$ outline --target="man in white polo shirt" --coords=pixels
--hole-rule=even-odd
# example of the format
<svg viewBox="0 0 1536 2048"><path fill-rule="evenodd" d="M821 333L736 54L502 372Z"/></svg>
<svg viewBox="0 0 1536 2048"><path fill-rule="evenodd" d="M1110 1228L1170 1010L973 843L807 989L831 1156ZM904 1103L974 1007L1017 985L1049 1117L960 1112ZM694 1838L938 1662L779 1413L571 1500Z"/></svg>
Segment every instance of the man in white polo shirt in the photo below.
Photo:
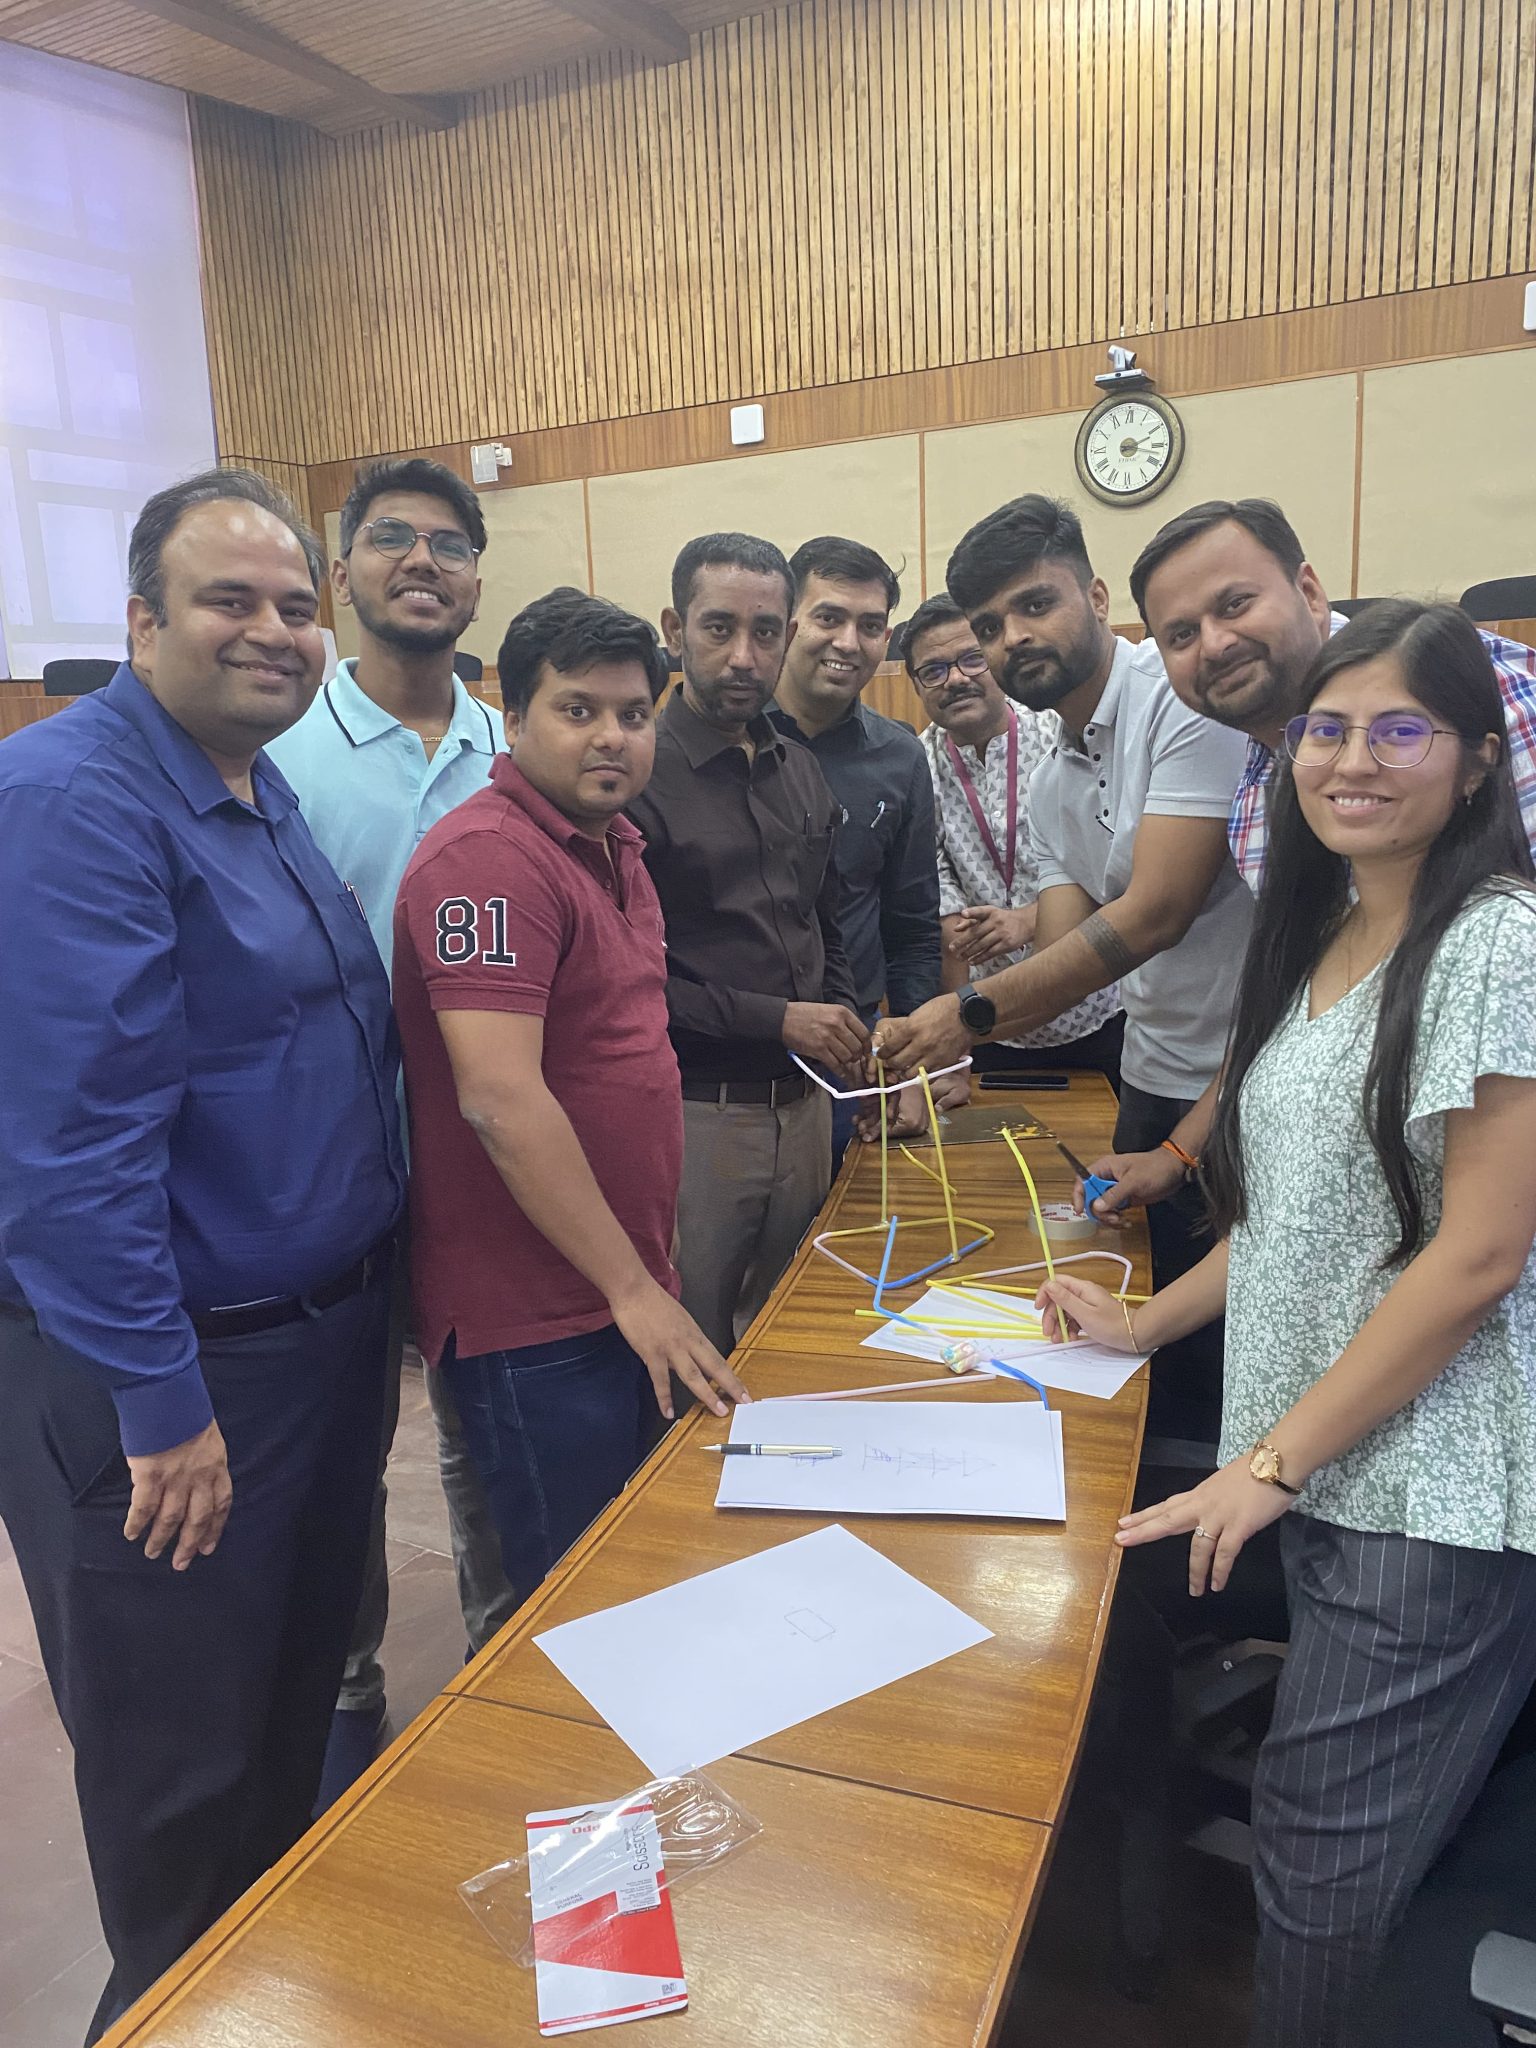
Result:
<svg viewBox="0 0 1536 2048"><path fill-rule="evenodd" d="M428 828L487 784L492 758L505 745L499 719L453 674L456 643L476 616L480 587L476 566L487 536L476 493L457 473L422 457L378 462L360 474L340 512L340 557L332 568L333 597L355 613L360 654L342 662L303 718L267 750L292 785L315 841L359 900L387 969L391 965L395 900L405 868ZM428 1373L460 1597L469 1645L478 1650L513 1609L494 1526L454 1408ZM332 1730L320 1803L325 1806L372 1760L385 1713L384 1675L378 1657L389 1610L382 1473L374 1508L367 1579ZM401 1297L382 1452L387 1457L398 1414L404 1303Z"/></svg>
<svg viewBox="0 0 1536 2048"><path fill-rule="evenodd" d="M1079 521L1067 506L1029 495L1002 507L969 531L949 559L947 582L1003 690L1034 712L1054 711L1061 721L1061 740L1030 780L1029 828L1040 893L1033 956L986 979L882 1025L880 1052L896 1070L942 1066L982 1043L1031 1031L1118 980L1126 1018L1116 1152L1157 1148L1220 1069L1253 904L1226 847L1226 817L1243 768L1244 741L1182 706L1169 687L1155 644L1134 645L1109 630L1107 588L1091 569ZM1215 1433L1220 1391L1220 1335L1203 1334L1159 1355L1148 1425L1158 1434L1204 1441ZM1154 1268L1161 1287L1198 1260L1208 1246L1199 1200L1187 1184L1148 1211Z"/></svg>

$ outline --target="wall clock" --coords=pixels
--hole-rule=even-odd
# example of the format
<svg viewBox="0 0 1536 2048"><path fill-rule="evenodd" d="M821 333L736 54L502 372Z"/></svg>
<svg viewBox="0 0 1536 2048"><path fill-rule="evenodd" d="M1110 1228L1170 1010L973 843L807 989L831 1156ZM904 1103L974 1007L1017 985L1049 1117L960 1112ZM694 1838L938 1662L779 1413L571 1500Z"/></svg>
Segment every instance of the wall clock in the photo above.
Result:
<svg viewBox="0 0 1536 2048"><path fill-rule="evenodd" d="M1084 418L1076 438L1075 465L1083 486L1100 501L1115 505L1132 505L1151 499L1166 487L1178 470L1186 447L1183 424L1171 403L1153 392L1143 390L1109 395L1097 403Z"/></svg>

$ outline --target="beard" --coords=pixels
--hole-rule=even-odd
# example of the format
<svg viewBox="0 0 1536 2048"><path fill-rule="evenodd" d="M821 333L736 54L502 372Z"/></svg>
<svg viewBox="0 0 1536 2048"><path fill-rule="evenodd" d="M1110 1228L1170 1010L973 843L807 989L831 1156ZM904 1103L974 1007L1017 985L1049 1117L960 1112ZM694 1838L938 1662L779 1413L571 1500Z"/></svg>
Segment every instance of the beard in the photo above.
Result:
<svg viewBox="0 0 1536 2048"><path fill-rule="evenodd" d="M738 729L762 713L773 696L777 680L768 682L741 678L728 674L704 680L699 678L684 655L683 667L684 681L695 708L707 723L725 730ZM739 701L728 701L726 692L739 689L753 693L754 701L748 702L745 696Z"/></svg>
<svg viewBox="0 0 1536 2048"><path fill-rule="evenodd" d="M1000 679L1001 687L1010 698L1036 713L1052 710L1091 678L1102 659L1102 646L1096 625L1086 628L1067 649L1043 648L1017 650L1010 656Z"/></svg>
<svg viewBox="0 0 1536 2048"><path fill-rule="evenodd" d="M422 655L437 654L453 647L473 619L473 603L449 607L439 622L402 623L396 620L383 608L377 608L353 589L352 607L361 626L376 640L403 653Z"/></svg>
<svg viewBox="0 0 1536 2048"><path fill-rule="evenodd" d="M1203 664L1195 679L1193 691L1199 711L1214 722L1235 730L1283 723L1294 692L1267 645L1245 641L1241 650L1217 666ZM1250 672L1234 690L1224 692L1225 679L1248 667Z"/></svg>

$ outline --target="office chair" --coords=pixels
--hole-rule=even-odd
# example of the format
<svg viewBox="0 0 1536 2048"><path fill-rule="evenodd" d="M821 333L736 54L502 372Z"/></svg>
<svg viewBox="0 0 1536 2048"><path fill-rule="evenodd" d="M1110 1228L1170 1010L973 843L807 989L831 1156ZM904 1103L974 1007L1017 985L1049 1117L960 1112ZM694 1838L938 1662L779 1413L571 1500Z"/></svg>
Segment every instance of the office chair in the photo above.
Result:
<svg viewBox="0 0 1536 2048"><path fill-rule="evenodd" d="M1485 622L1536 617L1536 574L1485 581L1470 587L1462 594L1460 603L1475 621Z"/></svg>
<svg viewBox="0 0 1536 2048"><path fill-rule="evenodd" d="M118 663L106 658L62 658L44 663L42 678L45 696L76 696L90 693L105 686L115 674Z"/></svg>
<svg viewBox="0 0 1536 2048"><path fill-rule="evenodd" d="M1531 1880L1531 1843L1536 1810L1536 1700L1534 1695L1508 1738L1500 1760L1458 1830L1424 1880L1391 1941L1364 2020L1359 2048L1491 2048L1510 2039L1536 2038L1536 1889Z"/></svg>
<svg viewBox="0 0 1536 2048"><path fill-rule="evenodd" d="M453 666L454 672L465 684L482 681L484 665L480 658L463 651L457 651L454 657Z"/></svg>

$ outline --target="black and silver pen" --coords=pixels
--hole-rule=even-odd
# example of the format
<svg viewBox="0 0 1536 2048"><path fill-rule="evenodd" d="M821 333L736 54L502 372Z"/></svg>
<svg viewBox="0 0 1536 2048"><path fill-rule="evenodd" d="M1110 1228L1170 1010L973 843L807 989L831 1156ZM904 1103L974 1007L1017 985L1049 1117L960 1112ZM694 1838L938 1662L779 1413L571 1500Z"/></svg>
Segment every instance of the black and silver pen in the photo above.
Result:
<svg viewBox="0 0 1536 2048"><path fill-rule="evenodd" d="M826 1458L840 1456L841 1452L837 1447L812 1445L776 1445L761 1443L732 1443L721 1445L706 1445L696 1447L708 1453L723 1456L754 1456L811 1457Z"/></svg>

